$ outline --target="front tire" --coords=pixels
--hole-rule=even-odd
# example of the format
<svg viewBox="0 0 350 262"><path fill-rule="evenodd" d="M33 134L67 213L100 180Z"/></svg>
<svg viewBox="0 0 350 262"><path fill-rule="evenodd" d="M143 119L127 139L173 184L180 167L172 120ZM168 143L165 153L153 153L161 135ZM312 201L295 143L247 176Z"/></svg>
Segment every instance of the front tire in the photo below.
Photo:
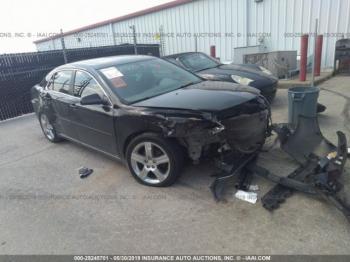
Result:
<svg viewBox="0 0 350 262"><path fill-rule="evenodd" d="M61 141L62 140L57 134L55 129L51 123L50 122L46 114L45 113L41 113L39 116L39 120L41 128L46 138L51 142L56 143Z"/></svg>
<svg viewBox="0 0 350 262"><path fill-rule="evenodd" d="M183 163L183 156L181 153L181 149L178 144L173 141L164 138L157 134L151 133L145 133L133 139L128 146L126 152L126 156L128 167L133 176L139 183L150 186L161 187L171 186L176 180L180 174Z"/></svg>

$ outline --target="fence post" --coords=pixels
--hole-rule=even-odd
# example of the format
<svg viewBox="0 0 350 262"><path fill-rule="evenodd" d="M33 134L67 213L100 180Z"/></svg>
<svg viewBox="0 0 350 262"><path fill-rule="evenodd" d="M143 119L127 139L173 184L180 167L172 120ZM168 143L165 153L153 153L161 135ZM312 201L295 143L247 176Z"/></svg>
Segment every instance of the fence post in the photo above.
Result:
<svg viewBox="0 0 350 262"><path fill-rule="evenodd" d="M65 44L63 32L62 28L60 31L61 35L61 41L63 56L65 64L68 62L67 59Z"/></svg>
<svg viewBox="0 0 350 262"><path fill-rule="evenodd" d="M161 58L163 56L165 56L165 46L164 33L164 29L162 24L159 29L160 50L160 54Z"/></svg>
<svg viewBox="0 0 350 262"><path fill-rule="evenodd" d="M312 69L312 74L311 87L314 87L315 77L315 68L316 56L317 40L318 24L318 19L315 19L315 23L314 40L313 52Z"/></svg>
<svg viewBox="0 0 350 262"><path fill-rule="evenodd" d="M110 26L110 28L112 36L112 41L113 45L116 45L115 35L114 26L113 28L113 24L111 21Z"/></svg>
<svg viewBox="0 0 350 262"><path fill-rule="evenodd" d="M137 42L136 33L136 29L135 25L134 25L130 26L130 29L132 29L133 35L134 53L136 55L138 54L137 49Z"/></svg>

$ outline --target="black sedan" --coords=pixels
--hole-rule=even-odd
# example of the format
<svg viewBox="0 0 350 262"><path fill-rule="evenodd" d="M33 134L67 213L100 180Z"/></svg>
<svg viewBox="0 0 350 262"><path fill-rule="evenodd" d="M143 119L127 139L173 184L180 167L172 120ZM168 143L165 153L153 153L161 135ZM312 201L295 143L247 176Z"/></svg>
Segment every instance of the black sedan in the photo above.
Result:
<svg viewBox="0 0 350 262"><path fill-rule="evenodd" d="M37 85L32 88L32 103L44 134L49 141L58 142L64 139L76 142L126 162L132 174L140 183L155 186L167 186L173 183L179 175L185 156L197 162L202 156L227 151L244 154L258 150L265 141L270 113L268 104L256 89L231 83L215 81L205 81L192 73L161 59L148 56L119 56L87 60L64 65L53 70Z"/></svg>
<svg viewBox="0 0 350 262"><path fill-rule="evenodd" d="M249 65L240 65L230 64L228 65L222 64L217 60L203 53L197 52L188 52L186 53L181 53L163 57L163 58L192 72L207 80L222 81L232 82L250 86L259 89L264 96L271 102L275 96L277 89L278 79L273 76L265 69L261 70L262 69L257 70L256 68Z"/></svg>

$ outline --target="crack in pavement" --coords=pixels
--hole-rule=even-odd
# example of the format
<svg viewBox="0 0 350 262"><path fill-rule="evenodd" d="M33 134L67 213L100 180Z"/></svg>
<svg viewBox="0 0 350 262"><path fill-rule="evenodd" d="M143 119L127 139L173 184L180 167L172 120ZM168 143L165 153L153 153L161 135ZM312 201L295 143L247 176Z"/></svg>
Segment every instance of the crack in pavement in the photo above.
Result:
<svg viewBox="0 0 350 262"><path fill-rule="evenodd" d="M344 122L344 127L348 130L350 131L350 97L343 94L337 91L326 89L328 88L319 88L324 91L332 93L345 99L346 100L341 114L343 116Z"/></svg>
<svg viewBox="0 0 350 262"><path fill-rule="evenodd" d="M0 163L0 167L2 167L6 165L11 164L18 161L22 160L26 158L31 157L35 155L39 154L45 151L51 147L51 145L46 147L41 150L28 154L18 158L14 159L11 160L6 162Z"/></svg>

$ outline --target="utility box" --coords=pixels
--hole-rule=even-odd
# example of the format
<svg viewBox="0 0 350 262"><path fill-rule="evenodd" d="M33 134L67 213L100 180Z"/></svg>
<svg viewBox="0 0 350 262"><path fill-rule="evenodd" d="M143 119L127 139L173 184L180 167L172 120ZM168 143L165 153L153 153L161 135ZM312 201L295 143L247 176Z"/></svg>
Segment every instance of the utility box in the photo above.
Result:
<svg viewBox="0 0 350 262"><path fill-rule="evenodd" d="M341 73L350 74L350 39L341 39L336 42L335 58L334 63L334 69L337 73Z"/></svg>
<svg viewBox="0 0 350 262"><path fill-rule="evenodd" d="M297 70L297 51L275 51L271 52L259 53L252 54L248 54L244 55L244 64L256 64L264 67L271 71L273 75L279 78L288 78L291 74L293 72Z"/></svg>
<svg viewBox="0 0 350 262"><path fill-rule="evenodd" d="M234 48L234 59L233 63L238 64L243 64L244 62L244 55L251 54L261 53L266 51L263 46L259 45L255 45L257 46L238 47Z"/></svg>

